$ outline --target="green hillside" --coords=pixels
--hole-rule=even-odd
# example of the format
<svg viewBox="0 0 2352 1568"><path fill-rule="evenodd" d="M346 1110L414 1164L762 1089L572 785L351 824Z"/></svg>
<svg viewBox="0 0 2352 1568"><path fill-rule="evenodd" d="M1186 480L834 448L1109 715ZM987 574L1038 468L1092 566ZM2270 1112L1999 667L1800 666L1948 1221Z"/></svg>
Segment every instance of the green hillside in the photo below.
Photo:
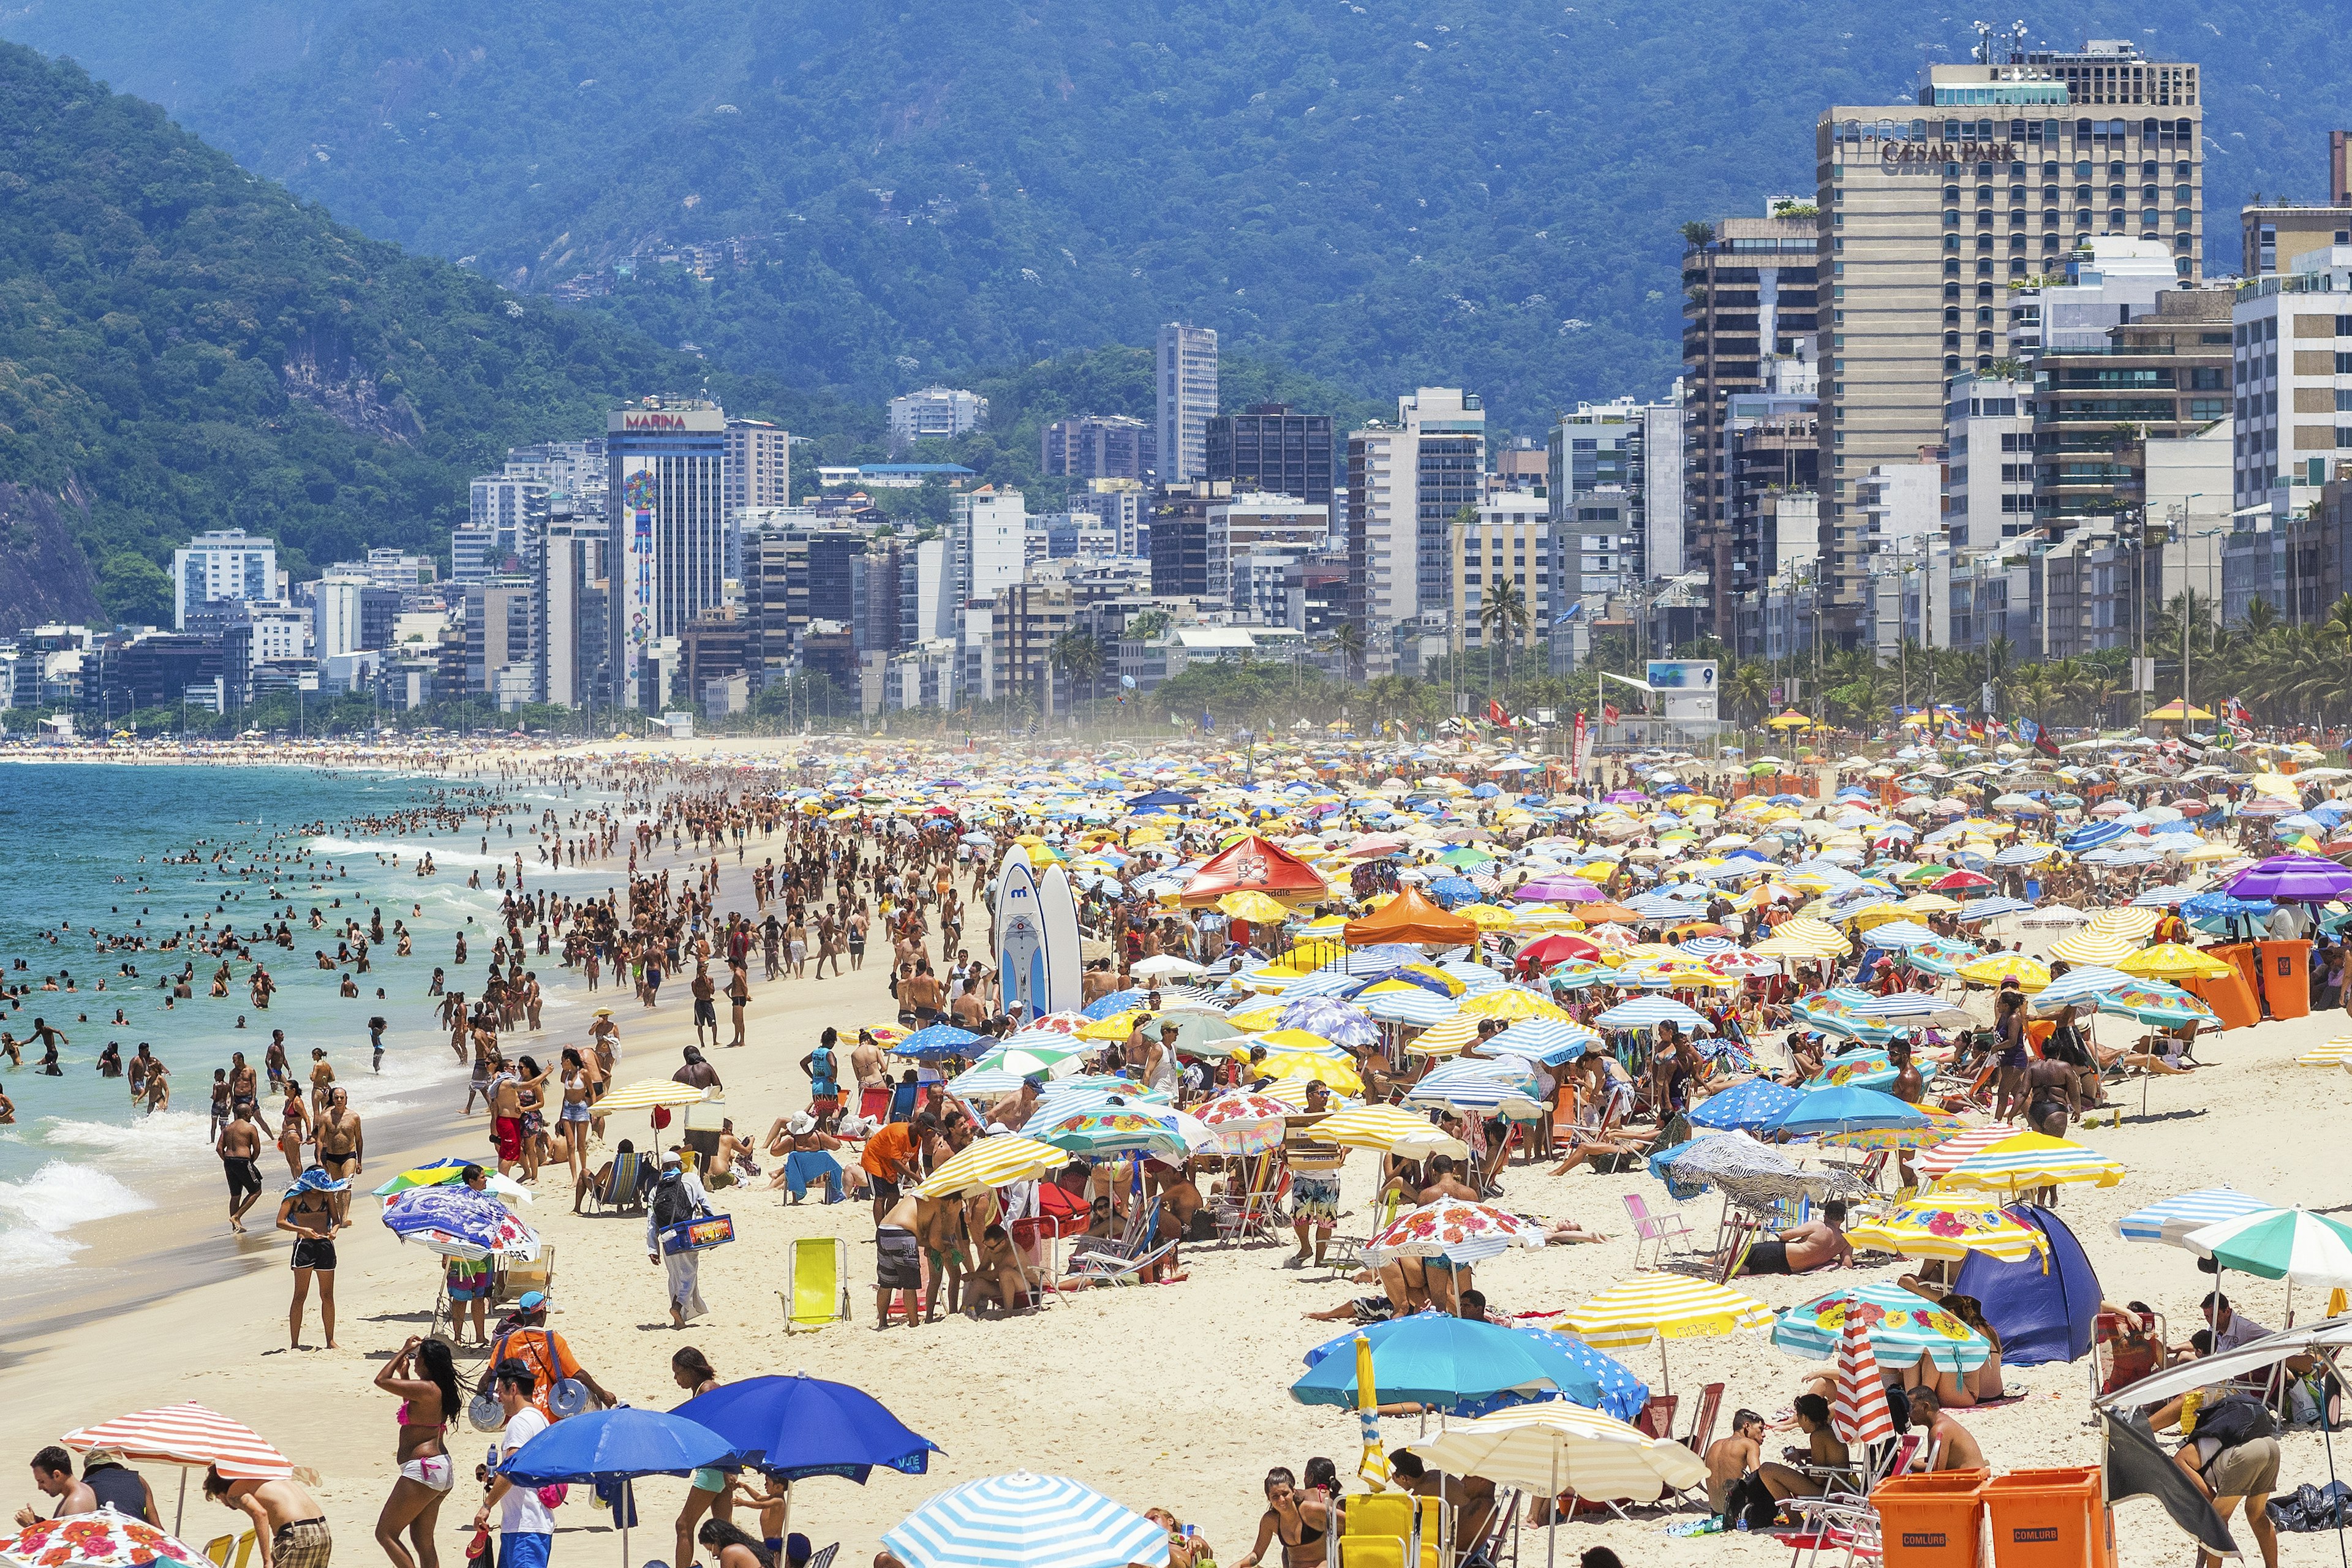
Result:
<svg viewBox="0 0 2352 1568"><path fill-rule="evenodd" d="M1261 5L1001 0L918 12L872 0L526 5L512 0L335 0L293 47L280 42L231 90L191 89L185 68L279 0L34 0L0 27L145 85L215 142L358 226L541 292L639 254L635 276L595 305L660 338L870 402L908 386L1114 342L1144 343L1158 322L1180 317L1219 327L1228 346L1380 398L1428 380L1475 387L1517 429L1580 397L1662 390L1676 370L1678 226L1811 188L1811 124L1825 102L1905 100L1922 59L1966 54L1968 15L1889 25L1884 9L1844 0L1801 7L1505 0L1458 7L1357 0ZM2212 261L2233 268L2235 205L2252 190L2324 195L2326 110L2352 83L2352 44L2326 10L2102 0L2033 22L2061 41L2115 37L2205 64ZM737 240L696 268L661 268L659 247Z"/></svg>
<svg viewBox="0 0 2352 1568"><path fill-rule="evenodd" d="M89 562L104 608L128 619L168 617L168 551L199 529L234 525L278 536L296 572L380 544L446 552L447 529L466 512L465 479L517 443L598 430L614 399L649 390L693 391L709 368L595 317L509 295L468 271L362 237L168 123L153 104L106 92L77 68L0 45L0 480L10 491L13 530L58 517ZM711 385L747 409L804 421L819 415L768 384L713 375ZM0 555L38 542L0 531Z"/></svg>

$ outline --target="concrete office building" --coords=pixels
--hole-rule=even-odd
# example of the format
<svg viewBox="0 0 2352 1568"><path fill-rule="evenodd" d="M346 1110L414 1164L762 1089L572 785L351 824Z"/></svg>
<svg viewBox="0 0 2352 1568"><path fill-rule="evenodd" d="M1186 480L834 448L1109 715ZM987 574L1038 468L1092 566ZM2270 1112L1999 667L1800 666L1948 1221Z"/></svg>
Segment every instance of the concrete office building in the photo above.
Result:
<svg viewBox="0 0 2352 1568"><path fill-rule="evenodd" d="M958 609L977 600L992 598L1002 588L1021 580L1027 564L1028 521L1023 491L985 487L955 496L949 539L952 548L952 599Z"/></svg>
<svg viewBox="0 0 2352 1568"><path fill-rule="evenodd" d="M1159 329L1156 359L1156 443L1162 483L1182 483L1208 477L1205 427L1219 409L1218 337L1213 330L1171 321Z"/></svg>
<svg viewBox="0 0 2352 1568"><path fill-rule="evenodd" d="M2327 161L2327 199L2324 202L2284 199L2250 204L2241 208L2242 276L2251 279L2280 271L2296 257L2336 245L2352 245L2352 132L2330 131Z"/></svg>
<svg viewBox="0 0 2352 1568"><path fill-rule="evenodd" d="M723 574L731 581L741 578L740 525L747 509L790 506L790 434L770 422L731 417L726 421L726 459L723 481L728 553Z"/></svg>
<svg viewBox="0 0 2352 1568"><path fill-rule="evenodd" d="M1986 547L2035 530L2034 385L2031 379L1968 372L1953 379L1945 421L1948 458L1947 521L1955 548Z"/></svg>
<svg viewBox="0 0 2352 1568"><path fill-rule="evenodd" d="M1683 258L1684 475L1686 564L1707 573L1711 625L1730 627L1733 600L1759 585L1761 579L1741 580L1737 563L1755 559L1754 541L1742 552L1734 522L1729 421L1733 398L1775 388L1788 362L1801 359L1810 366L1815 351L1819 222L1792 198L1775 198L1763 217L1728 217L1713 224L1705 243L1688 247Z"/></svg>
<svg viewBox="0 0 2352 1568"><path fill-rule="evenodd" d="M453 552L453 575L462 582L489 573L528 572L531 569L550 515L550 486L540 480L500 476L478 477L470 481L467 533L485 543L467 571L459 569Z"/></svg>
<svg viewBox="0 0 2352 1568"><path fill-rule="evenodd" d="M607 610L609 669L616 705L635 710L659 711L682 694L667 690L667 673L677 669L677 640L688 622L723 601L726 527L724 519L725 415L715 404L648 398L644 405L617 410L608 416Z"/></svg>
<svg viewBox="0 0 2352 1568"><path fill-rule="evenodd" d="M2009 282L2056 271L2060 257L2082 237L2122 234L2159 242L2170 251L2179 279L2200 276L2202 96L2196 65L2152 60L2129 43L2095 39L2078 51L1984 46L1971 63L1930 66L1913 104L1832 105L1817 122L1818 203L1822 217L1822 579L1835 641L1854 641L1864 617L1865 524L1857 489L1880 467L1915 463L1921 449L1940 447L1948 380L1968 370L1989 371L2006 348Z"/></svg>
<svg viewBox="0 0 2352 1568"><path fill-rule="evenodd" d="M1485 500L1485 414L1480 397L1458 389L1424 387L1400 398L1398 418L1349 433L1348 496L1349 617L1364 632L1368 671L1389 673L1401 662L1417 669L1425 642L1431 654L1445 650L1447 617L1454 612L1452 522L1456 513Z"/></svg>
<svg viewBox="0 0 2352 1568"><path fill-rule="evenodd" d="M1328 508L1331 503L1334 476L1333 421L1329 416L1299 414L1284 404L1251 405L1236 414L1213 416L1205 426L1205 478L1232 483L1236 493L1268 492L1287 495Z"/></svg>
<svg viewBox="0 0 2352 1568"><path fill-rule="evenodd" d="M537 615L537 585L533 578L522 575L498 575L466 585L464 603L466 646L466 687L472 692L495 699L503 710L535 699L541 689Z"/></svg>
<svg viewBox="0 0 2352 1568"><path fill-rule="evenodd" d="M2103 341L2069 347L2045 347L2035 363L2036 521L2053 540L2087 520L2138 514L2146 505L2145 446L2151 439L2180 437L2231 414L2232 291L2226 288L2170 289L2156 296L2153 306L2107 330Z"/></svg>
<svg viewBox="0 0 2352 1568"><path fill-rule="evenodd" d="M583 519L552 520L534 577L541 654L537 700L570 708L588 707L596 700L607 654L603 609L604 557L608 537L603 523Z"/></svg>
<svg viewBox="0 0 2352 1568"><path fill-rule="evenodd" d="M2327 246L2288 259L2285 270L2237 284L2232 303L2235 444L2232 510L2268 507L2276 529L2294 533L2286 521L2305 513L2336 475L2339 448L2352 448L2352 246ZM2311 575L2290 567L2289 577Z"/></svg>
<svg viewBox="0 0 2352 1568"><path fill-rule="evenodd" d="M1046 426L1041 435L1043 470L1046 475L1081 479L1117 479L1140 481L1153 475L1157 465L1157 439L1154 426L1132 416L1088 415L1055 421Z"/></svg>
<svg viewBox="0 0 2352 1568"><path fill-rule="evenodd" d="M274 541L247 534L241 528L198 533L187 545L173 551L174 629L187 630L189 613L215 601L270 600L282 593Z"/></svg>
<svg viewBox="0 0 2352 1568"><path fill-rule="evenodd" d="M963 434L978 426L987 416L988 398L966 390L935 385L890 399L887 405L888 437L894 450L921 439L943 438Z"/></svg>

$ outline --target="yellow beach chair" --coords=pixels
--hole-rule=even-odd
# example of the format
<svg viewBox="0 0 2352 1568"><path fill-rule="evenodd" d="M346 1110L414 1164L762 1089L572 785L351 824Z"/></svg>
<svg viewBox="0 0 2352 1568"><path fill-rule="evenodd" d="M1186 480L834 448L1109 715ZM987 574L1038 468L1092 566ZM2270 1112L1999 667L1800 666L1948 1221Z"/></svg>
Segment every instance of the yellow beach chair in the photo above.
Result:
<svg viewBox="0 0 2352 1568"><path fill-rule="evenodd" d="M846 1242L839 1237L807 1237L794 1239L788 1255L787 1285L780 1294L787 1313L787 1332L815 1331L833 1323L851 1321L852 1310L848 1282L848 1253Z"/></svg>

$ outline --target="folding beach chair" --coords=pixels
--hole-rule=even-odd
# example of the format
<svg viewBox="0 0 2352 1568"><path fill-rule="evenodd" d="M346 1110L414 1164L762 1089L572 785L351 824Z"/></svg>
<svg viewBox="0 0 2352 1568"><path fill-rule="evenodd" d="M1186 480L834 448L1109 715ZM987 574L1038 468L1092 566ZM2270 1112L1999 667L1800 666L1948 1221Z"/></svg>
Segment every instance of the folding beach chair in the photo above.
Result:
<svg viewBox="0 0 2352 1568"><path fill-rule="evenodd" d="M1101 1242L1087 1250L1074 1253L1068 1263L1070 1275L1121 1286L1133 1285L1146 1273L1171 1257L1179 1245L1175 1238L1154 1245L1159 1225L1160 1203L1158 1199L1130 1220L1127 1235L1118 1243Z"/></svg>
<svg viewBox="0 0 2352 1568"><path fill-rule="evenodd" d="M593 1212L601 1214L609 1209L642 1212L646 1200L646 1191L653 1173L628 1139L619 1142L613 1154L609 1176L603 1184L593 1186L587 1197Z"/></svg>
<svg viewBox="0 0 2352 1568"><path fill-rule="evenodd" d="M1696 1453L1704 1457L1718 1415L1725 1390L1725 1383L1717 1382L1704 1385L1691 1431L1680 1439Z"/></svg>
<svg viewBox="0 0 2352 1568"><path fill-rule="evenodd" d="M851 1321L852 1310L848 1282L848 1252L846 1241L839 1237L805 1237L793 1239L787 1258L787 1286L779 1294L787 1314L786 1332L816 1331L833 1323Z"/></svg>
<svg viewBox="0 0 2352 1568"><path fill-rule="evenodd" d="M491 1300L493 1305L506 1303L534 1290L551 1297L555 1268L555 1246L542 1242L538 1258L529 1260L509 1260L500 1267L495 1277Z"/></svg>
<svg viewBox="0 0 2352 1568"><path fill-rule="evenodd" d="M1653 1215L1641 1194L1627 1193L1622 1198L1636 1237L1635 1269L1661 1268L1668 1253L1686 1257L1696 1255L1686 1217L1679 1205L1663 1214ZM1653 1251L1647 1262L1643 1259L1645 1247Z"/></svg>
<svg viewBox="0 0 2352 1568"><path fill-rule="evenodd" d="M1371 1238L1385 1230L1399 1211L1402 1194L1392 1191L1376 1206L1369 1230L1364 1237L1333 1237L1327 1250L1326 1258L1334 1268L1351 1269L1365 1263L1363 1249Z"/></svg>

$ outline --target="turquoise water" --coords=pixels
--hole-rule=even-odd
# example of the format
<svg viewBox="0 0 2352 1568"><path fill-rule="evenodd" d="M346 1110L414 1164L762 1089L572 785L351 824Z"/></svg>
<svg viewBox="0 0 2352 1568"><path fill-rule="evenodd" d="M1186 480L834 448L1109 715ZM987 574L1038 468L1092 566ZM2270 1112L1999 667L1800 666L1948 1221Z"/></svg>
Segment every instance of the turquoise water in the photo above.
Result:
<svg viewBox="0 0 2352 1568"><path fill-rule="evenodd" d="M210 1147L209 1082L237 1049L259 1070L272 1029L284 1029L289 1063L303 1072L320 1046L371 1131L388 1119L462 1104L465 1070L449 1051L426 988L436 963L467 994L477 993L499 924L494 868L523 851L527 886L589 897L619 878L620 866L554 873L538 867L530 822L545 806L564 821L587 797L554 786L509 785L504 801L520 808L492 825L382 834L350 828L351 819L432 804L479 781L292 768L0 764L0 962L12 986L37 987L0 1015L0 1026L25 1042L37 1015L64 1032L60 1078L33 1073L40 1050L26 1043L23 1068L0 1068L16 1124L0 1128L0 1276L72 1260L77 1226L153 1205L163 1194L200 1178L217 1188L219 1164ZM155 952L158 938L191 924L252 933L268 912L287 915L295 946L256 946L278 987L267 1011L254 1008L246 984L251 965L235 962L228 997L207 995L217 958L186 949ZM143 1040L171 1069L172 1109L151 1116L131 1107L126 1079L101 1078L93 1066L110 1042L128 1059ZM354 1000L338 994L342 974L316 968L313 951L332 952L345 914L365 925L379 908L387 931ZM527 958L548 997L545 1040L563 1040L586 1025L585 1003L551 955ZM192 961L194 997L166 1008L158 979ZM148 933L149 952L100 952L90 931ZM391 1023L382 1072L372 1071L367 1019L380 1014ZM255 858L308 847L314 857L297 873ZM399 959L389 932L396 918L414 933L414 957ZM277 1182L287 1169L273 1147L263 1150L264 1182ZM467 930L471 963L452 968L454 936ZM70 973L75 990L37 989L60 970ZM415 863L429 849L438 874L419 879ZM326 914L327 929L309 928L313 908ZM197 864L164 864L194 849ZM464 886L478 868L485 886Z"/></svg>

